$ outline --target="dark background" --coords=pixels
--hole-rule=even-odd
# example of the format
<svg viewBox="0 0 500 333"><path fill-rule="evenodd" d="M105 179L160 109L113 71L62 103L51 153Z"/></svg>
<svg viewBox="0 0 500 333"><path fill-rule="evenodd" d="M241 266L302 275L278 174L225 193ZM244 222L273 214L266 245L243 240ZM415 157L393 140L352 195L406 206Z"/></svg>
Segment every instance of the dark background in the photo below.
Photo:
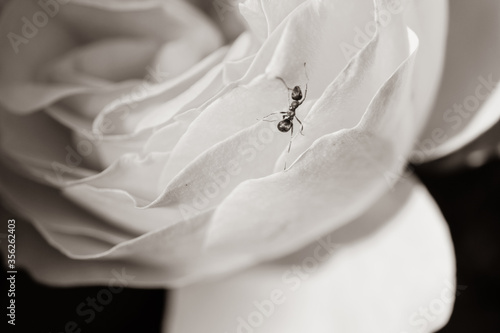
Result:
<svg viewBox="0 0 500 333"><path fill-rule="evenodd" d="M438 204L449 225L455 248L457 264L457 285L462 287L457 295L454 312L449 323L440 333L464 333L473 332L496 333L500 332L500 122L479 138L456 153L437 161L416 168L417 173ZM467 166L478 162L477 158L471 160L472 156L481 156L484 165L477 167Z"/></svg>
<svg viewBox="0 0 500 333"><path fill-rule="evenodd" d="M449 224L456 251L458 275L457 282L460 287L451 321L440 333L468 333L472 332L495 333L500 332L500 172L500 123L479 139L457 153L440 160L413 168L436 200ZM31 332L54 333L65 332L65 326L68 320L80 320L79 325L83 332L101 333L150 332L160 332L165 301L165 292L161 290L126 289L121 293L114 295L113 301L100 312L90 324L85 324L75 313L76 307L88 297L96 295L104 287L60 288L50 288L34 282L27 273L21 271L17 276L16 308L16 332ZM481 167L467 167L470 154L479 151L486 152L490 159ZM6 285L1 286L2 294L6 289ZM7 321L2 317L2 324Z"/></svg>
<svg viewBox="0 0 500 333"><path fill-rule="evenodd" d="M421 177L439 205L449 224L455 248L457 260L457 284L461 287L457 296L454 310L450 323L439 332L445 333L460 332L486 332L496 333L500 332L500 182L500 161L495 161L475 170L463 171L454 175L440 176L425 175Z"/></svg>

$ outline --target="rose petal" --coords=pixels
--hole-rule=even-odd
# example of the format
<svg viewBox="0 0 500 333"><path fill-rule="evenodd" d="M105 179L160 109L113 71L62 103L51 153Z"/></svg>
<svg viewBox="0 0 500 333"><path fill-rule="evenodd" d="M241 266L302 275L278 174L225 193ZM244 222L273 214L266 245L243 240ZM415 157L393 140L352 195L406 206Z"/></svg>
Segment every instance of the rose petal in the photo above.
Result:
<svg viewBox="0 0 500 333"><path fill-rule="evenodd" d="M137 3L131 2L132 6L116 13L114 6L105 9L69 3L53 9L53 17L48 18L35 1L11 2L2 13L2 24L0 31L11 38L2 39L0 46L0 67L3 73L0 80L0 101L10 110L24 113L39 109L67 96L87 91L89 87L72 84L49 84L39 79L41 69L50 61L70 50L78 44L113 38L131 38L136 39L147 38L160 44L175 40L179 42L184 37L192 41L199 40L201 35L205 37L200 43L200 56L207 54L222 43L221 36L207 19L188 4L177 0L166 5L161 2L149 3L143 6L136 6ZM43 13L48 22L39 28L34 25L30 37L22 28L28 24L20 18L31 17L37 13ZM175 58L167 57L169 61L185 62L181 55L176 54ZM190 24L192 19L200 23L194 27ZM144 48L136 48L140 52L145 52ZM83 62L92 65L93 61Z"/></svg>
<svg viewBox="0 0 500 333"><path fill-rule="evenodd" d="M266 243L266 253L259 254L267 257L277 255L302 245L325 232L341 225L360 214L371 204L387 185L391 185L393 181L385 176L400 172L397 158L408 154L417 133L410 115L415 112L422 112L412 108L410 91L412 86L410 80L416 46L415 41L411 44L410 55L378 92L360 123L353 129L340 131L323 137L315 142L291 167L287 172L244 182L219 206L215 212L208 241L208 247L220 250L231 247L232 251L239 247L243 252ZM302 200L305 198L329 198L329 204L319 201ZM248 218L244 220L237 218L243 211ZM271 207L288 207L287 209L275 209ZM410 36L417 37L409 31ZM290 202L295 204L288 208ZM314 221L307 224L303 221Z"/></svg>
<svg viewBox="0 0 500 333"><path fill-rule="evenodd" d="M239 131L256 123L257 119L282 108L286 99L281 84L276 80L271 82L261 76L248 86L238 86L222 97L213 102L195 119L174 149L171 157L164 170L159 183L160 188L164 188L176 174L199 155L217 143L224 140ZM242 99L246 103L241 103Z"/></svg>
<svg viewBox="0 0 500 333"><path fill-rule="evenodd" d="M245 19L249 29L251 29L252 33L260 39L263 40L267 37L268 32L266 19L263 13L262 2L250 0L247 0L239 5L239 10L243 18Z"/></svg>
<svg viewBox="0 0 500 333"><path fill-rule="evenodd" d="M49 81L72 84L81 84L89 86L93 86L93 81L96 81L96 87L100 88L103 85L110 85L108 83L124 81L130 79L142 79L146 74L146 68L160 48L160 42L155 40L131 38L111 38L73 49L59 58L57 58L40 70L39 76ZM123 57L122 54L127 54L127 57Z"/></svg>
<svg viewBox="0 0 500 333"><path fill-rule="evenodd" d="M298 136L294 142L290 154L284 153L277 164L277 168L284 163L286 159L293 161L310 146L316 140L327 134L335 132L342 129L355 127L361 118L375 94L381 86L390 76L407 56L408 50L408 41L401 15L394 15L391 19L391 24L386 27L381 27L377 34L360 52L357 56L353 58L342 72L327 88L305 119L302 115L305 131L304 136ZM357 98L352 97L355 93Z"/></svg>
<svg viewBox="0 0 500 333"><path fill-rule="evenodd" d="M217 97L190 126L175 148L164 172L160 185L163 188L174 176L191 161L207 149L245 127L251 126L255 118L262 117L274 111L282 111L289 104L277 103L282 94L279 87L282 83L277 80L278 86L273 87L266 83L266 87L251 75L256 69L250 68L244 78L232 85L227 86ZM347 12L338 10L335 6L324 3L309 2L296 10L286 18L287 24L282 25L283 32L276 30L274 36L278 35L280 39L274 40L272 36L267 40L256 57L255 62L265 63L267 58L272 62L269 66L270 73L281 73L283 64L289 64L293 67L297 67L297 62L284 62L281 56L293 54L303 55L305 49L324 49L327 55L320 63L313 61L310 67L304 69L304 61L309 61L309 55L302 57L299 69L291 72L302 73L298 76L304 77L306 71L321 73L323 77L325 72L331 73L331 77L326 80L332 80L345 63L346 59L342 53L336 46L343 38L352 38L352 33L339 32L338 26L328 23L336 20L329 20L331 15L338 15L341 22L350 25L360 21L364 23L369 19L366 15L347 23L343 21L350 10L355 10L349 6ZM311 24L316 24L319 31L325 34L323 38L316 38L309 40L309 36L300 33L309 29ZM313 83L311 89L321 90L322 82L317 84ZM331 14L322 16L322 20L317 20L317 12ZM326 40L326 36L334 38L332 43ZM247 81L251 82L248 88L242 87ZM406 33L404 29L399 29L399 34ZM298 44L293 38L301 38ZM274 47L278 48L272 52L268 52ZM332 63L336 65L336 69L331 68ZM246 103L237 103L244 99ZM314 68L321 68L321 70L314 71ZM256 90L252 87L258 87L262 87ZM391 22L392 27L397 25Z"/></svg>
<svg viewBox="0 0 500 333"><path fill-rule="evenodd" d="M126 94L130 93L135 87L139 85L139 81L135 80L130 80L125 82L114 85L108 85L99 89L91 89L84 93L80 93L61 99L62 100L54 105L58 107L52 110L53 105L47 107L46 109L50 109L50 114L63 123L66 124L72 128L77 127L69 120L78 115L84 121L92 123L93 119L100 114L100 113L108 104Z"/></svg>
<svg viewBox="0 0 500 333"><path fill-rule="evenodd" d="M296 85L304 86L307 82L309 86L309 97L316 98L323 92L327 85L333 81L351 57L355 55L355 50L349 53L345 51L346 45L356 44L349 49L358 49L364 46L370 39L367 35L360 41L358 35L359 27L376 27L373 15L373 1L357 0L346 5L343 1L309 1L299 7L281 24L285 25L281 38L266 70L270 77L281 77L290 88ZM307 64L305 69L303 63ZM311 31L316 31L312 35Z"/></svg>
<svg viewBox="0 0 500 333"><path fill-rule="evenodd" d="M175 333L202 332L241 332L255 329L261 332L364 332L434 332L444 325L450 316L454 301L455 281L454 255L449 231L439 210L426 190L412 178L410 182L398 183L394 191L387 193L361 217L317 242L287 258L261 265L223 279L206 282L176 290L170 295L167 316L164 322L164 331ZM272 304L273 292L282 294L279 304ZM426 318L419 311L423 308L428 309L430 316Z"/></svg>
<svg viewBox="0 0 500 333"><path fill-rule="evenodd" d="M252 127L239 132L232 137L216 145L207 151L170 181L166 187L162 189L162 194L152 205L153 207L177 204L184 218L192 214L196 215L217 206L226 196L244 180L261 177L269 174L274 166L276 156L285 148L288 141L287 137L274 134L266 123L257 123ZM259 144L259 140L265 140L265 145Z"/></svg>
<svg viewBox="0 0 500 333"><path fill-rule="evenodd" d="M195 252L203 237L204 228L196 221L188 223L147 236L139 242L125 242L103 255L74 255L59 251L56 247L47 244L45 239L35 229L31 224L19 219L16 224L16 230L25 236L17 241L19 248L16 259L20 267L24 267L34 274L34 278L44 284L51 285L65 286L107 284L112 278L116 278L116 272L131 276L126 284L136 287L155 287L164 288L172 282L177 283L184 281L186 276L193 277L201 273L215 268L219 270L224 269L225 264L233 262L232 265L248 265L248 263L242 263L240 258L231 261L229 257L221 264L220 260L207 259L191 262L186 262L186 253ZM84 237L78 236L69 240L81 242ZM91 249L95 248L95 243L89 243ZM188 236L179 238L179 232ZM165 258L161 253L170 255Z"/></svg>
<svg viewBox="0 0 500 333"><path fill-rule="evenodd" d="M13 161L16 169L27 173L25 175L38 181L56 186L60 186L66 182L95 174L95 170L91 170L71 145L71 132L43 113L20 116L9 113L0 108L0 126L2 137L0 141L2 153L10 157Z"/></svg>
<svg viewBox="0 0 500 333"><path fill-rule="evenodd" d="M128 154L122 155L118 161L102 172L94 176L84 179L75 181L69 184L71 186L82 184L102 189L111 189L122 190L128 193L136 199L136 201L149 202L153 201L156 197L154 196L155 192L150 190L155 187L162 168L169 156L169 153L152 153L143 157L133 154ZM137 179L142 179L138 183Z"/></svg>
<svg viewBox="0 0 500 333"><path fill-rule="evenodd" d="M166 142L168 147L175 145L187 127L182 125L182 133L178 130L175 135L170 135L168 128L177 127L180 120L182 124L188 124L198 116L200 112L193 112L192 108L199 107L222 89L224 83L228 84L242 77L248 68L248 62L253 61L253 53L256 47L256 43L249 34L242 34L228 51L223 47L202 61L199 67L206 69L212 66L213 68L188 89L181 93L171 88L178 87L179 83L165 85L158 91L153 91L146 97L134 101L133 108L137 110L133 113L121 118L123 122L123 131L139 131L149 128L160 128L157 135L153 135L148 142L146 150L150 150L154 147L163 146ZM223 65L214 67L215 62L220 61L224 54ZM109 112L112 119L111 114L122 109L119 104L114 111ZM192 120L188 123L184 122L187 118ZM164 151L165 147L158 151ZM198 78L201 73L197 73ZM166 108L170 112L165 112ZM191 114L186 117L187 113Z"/></svg>
<svg viewBox="0 0 500 333"><path fill-rule="evenodd" d="M125 94L119 99L107 106L105 110L95 119L94 130L98 132L98 128L108 123L113 123L113 129L106 134L120 134L135 133L160 126L178 113L184 110L197 105L208 95L220 89L220 83L214 80L213 74L221 69L209 71L220 61L226 52L226 49L219 49L189 70L177 77L160 84L150 84L146 82L132 90L130 94Z"/></svg>
<svg viewBox="0 0 500 333"><path fill-rule="evenodd" d="M300 5L306 1L304 0L297 0L287 1L283 3L279 3L275 1L266 0L262 1L250 1L252 0L243 2L240 6L240 10L242 14L247 20L251 29L258 31L262 30L262 37L264 38L270 35L275 29L285 18L288 15ZM259 19L256 23L252 22L252 17L255 17L256 14L259 18ZM250 13L257 11L253 16ZM266 32L263 31L267 28Z"/></svg>
<svg viewBox="0 0 500 333"><path fill-rule="evenodd" d="M171 152L189 126L199 114L196 109L193 109L174 117L171 124L166 125L152 134L144 147L144 153L157 152Z"/></svg>
<svg viewBox="0 0 500 333"><path fill-rule="evenodd" d="M90 6L103 9L110 10L114 10L123 11L143 9L156 8L162 4L163 0L71 0L73 3L86 6Z"/></svg>
<svg viewBox="0 0 500 333"><path fill-rule="evenodd" d="M181 215L177 205L193 199L193 193L184 185L191 184L198 190L215 182L209 173L200 172L201 166L210 161L213 168L224 165L237 152L236 148L264 125L251 119L256 114L243 113L225 128L210 116L205 125L216 125L210 129L223 129L229 136L221 137L213 136L207 145L203 136L194 131L190 134L199 136L198 140L204 148L184 160L186 168L169 181L161 198L146 207L149 211L139 217L132 193L138 189L109 190L98 186L116 186L105 177L99 184L74 186L66 193L103 216L115 221L122 220L128 223L119 226L130 230L131 234L146 231L133 228L158 228L166 221L167 225L110 248L111 241L95 246L99 251L84 253L82 245L107 242L87 231L82 237L67 230L59 231L59 240L56 246L71 258L84 261L78 262L53 253L55 264L65 264L74 269L57 276L24 255L30 251L20 253L22 263L40 272L38 277L62 283L79 283L90 277L88 273L96 275L84 283L103 281L110 276L103 263L113 264L127 259L135 273L142 271L140 280L134 285L181 285L212 275L227 272L288 253L309 242L315 237L342 225L363 212L384 192L386 172L398 172L397 156L406 156L418 129L414 121L421 121L427 111L412 103L409 92L419 84L410 81L412 58L406 60L380 90L357 128L328 135L315 142L286 173L240 184L226 199L226 194L242 180L236 177L226 193L214 199L214 205L185 220L170 219ZM264 44L245 74L192 114L200 111L225 95L235 101L236 95L227 94L237 86L245 88L256 82L267 82L261 75L275 52L286 25L278 26ZM245 166L262 165L270 170L288 141L287 136L279 136L279 142L271 144L273 154ZM227 220L231 217L238 223L242 216L250 231L243 230L249 237L242 240L242 233ZM272 190L258 190L263 196L256 199L254 191L246 196L245 190L261 182ZM334 204L330 206L308 200L306 205L303 197L330 197ZM95 203L96 198L109 199L114 208L108 212L101 209ZM242 176L249 178L260 171L247 168ZM91 260L88 272L82 274L77 271L86 266L85 260ZM202 247L210 227L208 253ZM214 227L228 227L227 233L214 233ZM137 172L139 168L117 170L116 176L126 171ZM289 222L298 221L313 221L307 226ZM213 207L224 198L223 204L214 212ZM29 226L24 231L36 238ZM204 130L197 118L193 124ZM74 243L71 253L63 250ZM282 87L283 97L286 101L286 90ZM255 243L247 244L250 236ZM33 244L44 246L36 239ZM243 60L239 69L246 68ZM389 185L394 183L394 177L388 181ZM310 191L311 184L319 184ZM16 201L20 200L23 194L18 194ZM270 216L262 216L262 209ZM285 20L299 17L290 15ZM304 26L306 21L296 21ZM148 221L141 223L145 215ZM407 32L404 26L400 32ZM266 218L269 223L262 223Z"/></svg>
<svg viewBox="0 0 500 333"><path fill-rule="evenodd" d="M439 158L449 154L463 147L489 129L500 120L499 94L500 90L496 88L500 75L499 61L500 57L500 3L495 1L481 0L473 3L465 1L450 1L450 28L445 71L438 99L431 118L415 152L415 162L421 162Z"/></svg>
<svg viewBox="0 0 500 333"><path fill-rule="evenodd" d="M22 212L21 216L28 217L33 224L48 242L67 255L95 254L104 251L117 244L130 239L133 235L102 221L63 198L58 191L23 178L1 166L2 173L1 182L1 194L18 212ZM66 233L82 236L78 241L67 241ZM34 261L39 257L33 256Z"/></svg>
<svg viewBox="0 0 500 333"><path fill-rule="evenodd" d="M148 200L142 200L121 189L103 189L96 187L83 184L63 188L62 191L64 196L89 211L103 220L113 225L137 236L162 227L172 225L178 222L178 219L169 218L171 214L170 211L173 210L175 215L179 215L178 210L174 208L168 207L160 209L149 209L145 210L139 209L139 206L148 204Z"/></svg>
<svg viewBox="0 0 500 333"><path fill-rule="evenodd" d="M294 165L284 174L277 174L266 178L244 182L217 208L212 221L211 233L207 243L209 251L226 251L229 247L232 251L251 252L264 258L274 258L296 248L303 238L304 244L334 227L328 223L318 221L333 216L329 221L347 221L357 216L380 194L384 187L389 186L400 176L401 162L407 156L429 110L421 110L422 103L414 103L410 91L416 88L419 94L423 94L422 83L417 80L410 83L415 55L416 40L414 33L408 32L412 55L405 61L379 91L362 120L354 129L340 132L321 138L299 158L300 167L294 171ZM329 204L317 201L301 200L305 198L330 198ZM438 72L426 77L434 85L440 73ZM435 39L426 37L425 42L432 45ZM302 224L305 220L318 222L318 224ZM442 48L435 51L440 60ZM264 253L256 254L259 248L266 249ZM437 39L441 38L444 32L442 28ZM287 207L287 209L273 209L273 207ZM440 12L445 11L445 6L440 6ZM430 6L429 2L418 9ZM418 62L419 67L426 62ZM396 24L394 19L390 24ZM242 220L241 216L248 217Z"/></svg>

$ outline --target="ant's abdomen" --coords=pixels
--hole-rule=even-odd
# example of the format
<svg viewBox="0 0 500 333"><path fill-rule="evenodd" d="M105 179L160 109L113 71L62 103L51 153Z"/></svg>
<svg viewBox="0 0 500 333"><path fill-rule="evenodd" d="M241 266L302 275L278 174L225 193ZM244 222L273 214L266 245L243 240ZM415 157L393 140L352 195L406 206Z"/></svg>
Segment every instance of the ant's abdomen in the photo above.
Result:
<svg viewBox="0 0 500 333"><path fill-rule="evenodd" d="M277 126L278 130L282 132L289 132L293 125L291 121L289 119L285 119L281 121L280 121Z"/></svg>

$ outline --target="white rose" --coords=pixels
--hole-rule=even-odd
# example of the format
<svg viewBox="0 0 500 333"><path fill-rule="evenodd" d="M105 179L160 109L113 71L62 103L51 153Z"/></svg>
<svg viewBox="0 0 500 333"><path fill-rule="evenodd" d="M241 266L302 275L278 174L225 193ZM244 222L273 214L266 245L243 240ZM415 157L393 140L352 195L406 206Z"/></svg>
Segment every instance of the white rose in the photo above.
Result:
<svg viewBox="0 0 500 333"><path fill-rule="evenodd" d="M0 86L2 149L2 194L30 223L18 221L18 262L44 283L63 285L107 283L115 269L123 268L134 277L131 286L179 287L211 278L216 282L179 289L174 297L171 329L175 332L236 331L239 316L247 320L254 300L267 298L271 290L289 288L292 282L284 276L293 265L312 265L295 300L290 296L281 313L263 320L260 330L296 332L323 332L410 331L413 312L437 298L443 303L442 309L423 324L428 332L445 324L453 304L454 268L453 250L446 225L426 191L402 171L429 119L440 82L445 53L447 9L446 1L245 1L239 8L250 27L230 47L220 47L223 39L211 23L183 1L89 1L53 2L50 10L34 2L9 2L3 12L0 31L8 37L1 41ZM287 154L290 135L277 131L276 124L255 120L288 107L288 91L278 77L291 86L309 87L306 101L297 110L297 117L304 122L304 136L297 136ZM265 261L269 262L223 281L221 276ZM284 313L297 319L300 325L285 319ZM352 320L352 313L366 321Z"/></svg>

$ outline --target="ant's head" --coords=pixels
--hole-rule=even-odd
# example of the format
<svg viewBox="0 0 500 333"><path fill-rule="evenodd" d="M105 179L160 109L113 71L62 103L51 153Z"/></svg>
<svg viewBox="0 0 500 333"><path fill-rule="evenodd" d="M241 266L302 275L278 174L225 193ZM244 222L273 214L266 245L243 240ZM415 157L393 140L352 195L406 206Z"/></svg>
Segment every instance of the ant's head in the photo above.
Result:
<svg viewBox="0 0 500 333"><path fill-rule="evenodd" d="M300 87L299 86L295 86L292 90L291 96L293 100L297 101L301 100L303 96L302 95L302 91Z"/></svg>

